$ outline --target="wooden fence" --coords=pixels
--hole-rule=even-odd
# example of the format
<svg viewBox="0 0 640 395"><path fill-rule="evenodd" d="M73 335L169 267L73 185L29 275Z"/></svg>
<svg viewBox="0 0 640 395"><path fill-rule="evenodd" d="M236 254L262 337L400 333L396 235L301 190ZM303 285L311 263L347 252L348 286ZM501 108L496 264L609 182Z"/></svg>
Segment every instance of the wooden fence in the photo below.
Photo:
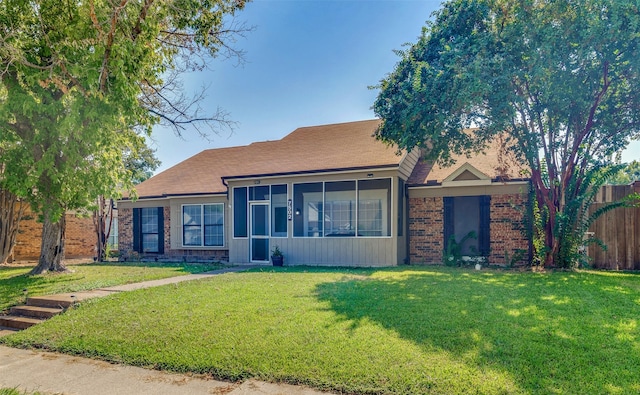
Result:
<svg viewBox="0 0 640 395"><path fill-rule="evenodd" d="M600 239L607 247L606 251L594 244L589 245L587 253L596 268L619 270L640 270L640 208L619 208L607 212L597 219L590 229L594 237ZM591 213L609 202L616 201L634 192L640 192L640 180L631 185L603 186L591 208Z"/></svg>

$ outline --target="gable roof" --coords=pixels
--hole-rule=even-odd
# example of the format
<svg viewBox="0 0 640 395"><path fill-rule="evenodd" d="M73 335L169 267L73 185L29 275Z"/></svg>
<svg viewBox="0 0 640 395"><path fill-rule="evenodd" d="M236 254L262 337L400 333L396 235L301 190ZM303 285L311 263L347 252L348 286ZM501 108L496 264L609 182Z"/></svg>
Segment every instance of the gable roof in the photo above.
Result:
<svg viewBox="0 0 640 395"><path fill-rule="evenodd" d="M484 176L505 181L510 180L520 180L528 178L527 166L521 163L514 157L512 153L505 148L504 143L501 139L497 139L490 143L485 151L476 155L469 157L465 155L453 155L452 157L455 161L454 165L447 167L420 158L407 182L410 185L433 185L456 179L465 171L469 171L479 179L484 179Z"/></svg>
<svg viewBox="0 0 640 395"><path fill-rule="evenodd" d="M139 198L145 198L178 195L192 195L226 193L225 178L238 178L256 176L278 175L387 167L398 167L406 154L396 155L397 149L374 139L373 134L380 123L379 119L363 121L299 128L280 140L259 142L244 146L206 150L164 171L140 184L136 188Z"/></svg>

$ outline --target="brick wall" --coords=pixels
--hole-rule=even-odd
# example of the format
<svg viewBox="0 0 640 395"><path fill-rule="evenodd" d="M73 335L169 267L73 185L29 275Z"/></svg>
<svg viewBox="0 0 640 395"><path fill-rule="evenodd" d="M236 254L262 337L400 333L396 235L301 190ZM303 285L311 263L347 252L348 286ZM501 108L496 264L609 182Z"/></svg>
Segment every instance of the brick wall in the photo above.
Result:
<svg viewBox="0 0 640 395"><path fill-rule="evenodd" d="M170 207L163 207L164 225L164 254L161 255L155 254L140 255L133 253L133 209L129 208L123 208L118 210L119 229L119 249L120 255L123 260L136 258L178 261L229 261L229 254L228 250L208 250L186 249L171 249L171 214Z"/></svg>
<svg viewBox="0 0 640 395"><path fill-rule="evenodd" d="M441 263L444 246L443 241L443 233L444 229L443 214L444 212L443 199L439 197L429 197L425 198L409 198L409 226L410 248L410 263L416 264L423 263Z"/></svg>
<svg viewBox="0 0 640 395"><path fill-rule="evenodd" d="M71 214L66 214L66 221L65 258L87 258L96 256L96 248L97 236L95 230L92 217L81 217Z"/></svg>
<svg viewBox="0 0 640 395"><path fill-rule="evenodd" d="M525 207L527 196L519 194L507 194L491 196L490 219L490 254L488 259L490 265L524 264L528 262L529 242L523 230L525 226ZM414 264L427 263L425 264L441 263L444 249L444 219L443 197L427 197L425 198L409 198L409 207L410 214L409 223L410 247L410 262Z"/></svg>
<svg viewBox="0 0 640 395"><path fill-rule="evenodd" d="M125 254L130 254L133 249L133 208L118 208L118 249L121 256Z"/></svg>
<svg viewBox="0 0 640 395"><path fill-rule="evenodd" d="M92 218L90 217L81 217L68 213L66 216L66 226L65 257L70 258L92 258L95 254L95 248L96 238ZM22 221L20 222L19 231L13 253L13 260L36 260L40 257L40 252L42 229L42 223L36 221L37 218L28 208Z"/></svg>
<svg viewBox="0 0 640 395"><path fill-rule="evenodd" d="M497 265L522 264L528 263L529 255L529 241L525 233L526 225L526 209L527 195L513 194L511 195L495 195L491 197L490 218L490 251L489 263Z"/></svg>

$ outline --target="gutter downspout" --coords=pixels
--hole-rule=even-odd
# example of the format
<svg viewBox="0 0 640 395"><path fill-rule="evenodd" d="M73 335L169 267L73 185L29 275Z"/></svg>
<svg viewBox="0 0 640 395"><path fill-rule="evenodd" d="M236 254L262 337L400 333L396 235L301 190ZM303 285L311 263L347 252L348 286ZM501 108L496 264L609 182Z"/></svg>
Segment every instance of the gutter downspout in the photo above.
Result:
<svg viewBox="0 0 640 395"><path fill-rule="evenodd" d="M226 190L226 198L228 202L229 200L229 187L224 176L223 178L222 176L221 180L223 185L225 186Z"/></svg>

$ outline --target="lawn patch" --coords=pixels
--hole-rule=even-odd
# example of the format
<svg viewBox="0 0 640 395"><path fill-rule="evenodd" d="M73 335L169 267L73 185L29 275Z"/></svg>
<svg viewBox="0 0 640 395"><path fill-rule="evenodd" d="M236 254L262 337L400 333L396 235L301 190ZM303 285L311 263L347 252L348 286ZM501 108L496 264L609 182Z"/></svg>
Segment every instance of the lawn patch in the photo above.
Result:
<svg viewBox="0 0 640 395"><path fill-rule="evenodd" d="M1 340L11 345L43 348L124 363L183 372L207 373L217 378L235 380L253 377L264 380L307 384L317 388L354 393L446 393L450 394L555 393L638 393L637 371L640 367L640 340L637 327L640 310L639 276L634 274L589 272L538 274L444 268L404 268L373 270L292 268L260 270L217 276L210 279L118 294L107 298L93 300L47 322Z"/></svg>
<svg viewBox="0 0 640 395"><path fill-rule="evenodd" d="M203 272L222 267L216 264L149 263L94 263L88 264L67 265L71 272L63 273L50 273L39 275L27 275L33 266L0 266L0 313L14 305L24 302L25 294L23 290L27 290L29 296L33 296L80 291L125 284Z"/></svg>

